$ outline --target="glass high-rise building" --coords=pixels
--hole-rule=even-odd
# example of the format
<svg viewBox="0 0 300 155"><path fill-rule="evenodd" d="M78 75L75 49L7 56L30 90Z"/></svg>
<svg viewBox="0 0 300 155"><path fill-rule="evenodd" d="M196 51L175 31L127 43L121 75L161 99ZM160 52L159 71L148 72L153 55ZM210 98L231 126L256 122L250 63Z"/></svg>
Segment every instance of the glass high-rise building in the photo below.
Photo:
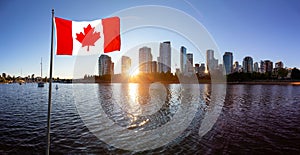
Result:
<svg viewBox="0 0 300 155"><path fill-rule="evenodd" d="M265 72L269 72L269 73L273 71L273 62L269 60L265 60L264 62L264 66Z"/></svg>
<svg viewBox="0 0 300 155"><path fill-rule="evenodd" d="M212 71L217 69L218 67L218 60L214 58L214 50L209 49L209 50L206 51L206 57L207 71Z"/></svg>
<svg viewBox="0 0 300 155"><path fill-rule="evenodd" d="M193 63L193 54L191 53L189 53L186 55L187 59L186 66L188 74L189 73L193 73L194 72Z"/></svg>
<svg viewBox="0 0 300 155"><path fill-rule="evenodd" d="M185 67L186 67L187 58L186 51L187 49L183 46L181 46L180 51L180 69L181 73L185 73L186 71Z"/></svg>
<svg viewBox="0 0 300 155"><path fill-rule="evenodd" d="M258 62L255 62L254 65L254 70L252 71L256 72L259 72L259 67Z"/></svg>
<svg viewBox="0 0 300 155"><path fill-rule="evenodd" d="M223 63L225 70L227 76L229 74L232 73L233 65L232 67L233 63L233 56L232 52L225 52L223 56Z"/></svg>
<svg viewBox="0 0 300 155"><path fill-rule="evenodd" d="M157 62L156 61L152 61L151 64L151 71L152 73L156 73L157 71Z"/></svg>
<svg viewBox="0 0 300 155"><path fill-rule="evenodd" d="M131 67L131 59L127 56L122 56L121 61L121 73L124 75L128 75L129 73L129 71Z"/></svg>
<svg viewBox="0 0 300 155"><path fill-rule="evenodd" d="M248 73L252 73L253 71L253 61L252 57L248 56L244 58L243 63L243 72Z"/></svg>
<svg viewBox="0 0 300 155"><path fill-rule="evenodd" d="M261 73L265 73L265 67L264 69L265 65L264 67L264 61L261 60L260 63L260 67L259 72Z"/></svg>
<svg viewBox="0 0 300 155"><path fill-rule="evenodd" d="M166 42L160 43L159 55L158 62L158 70L159 72L163 72L165 73L169 71L170 73L171 71L171 42L169 41L164 41Z"/></svg>
<svg viewBox="0 0 300 155"><path fill-rule="evenodd" d="M108 75L113 75L114 73L114 64L111 59L111 57L102 54L99 58L98 61L98 70L99 76Z"/></svg>
<svg viewBox="0 0 300 155"><path fill-rule="evenodd" d="M139 72L146 73L150 73L151 71L151 67L152 63L151 65L152 59L151 48L145 46L139 49Z"/></svg>

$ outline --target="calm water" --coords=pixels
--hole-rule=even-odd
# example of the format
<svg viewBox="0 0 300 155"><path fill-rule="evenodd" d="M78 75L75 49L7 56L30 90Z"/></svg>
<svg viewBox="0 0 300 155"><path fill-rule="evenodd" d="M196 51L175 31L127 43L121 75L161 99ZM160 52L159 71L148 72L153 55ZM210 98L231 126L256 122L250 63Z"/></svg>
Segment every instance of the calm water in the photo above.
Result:
<svg viewBox="0 0 300 155"><path fill-rule="evenodd" d="M168 85L156 84L149 85L129 84L58 84L59 90L53 90L53 97L51 121L51 153L73 154L78 153L89 154L132 154L136 153L161 154L214 154L218 153L227 154L264 154L268 153L279 154L300 154L300 86L264 85L238 85L216 86L204 84L202 85L184 86L177 84ZM46 147L46 132L48 85L43 88L37 88L36 84L19 85L15 84L1 84L0 89L0 154L44 154ZM207 127L207 132L200 127Z"/></svg>

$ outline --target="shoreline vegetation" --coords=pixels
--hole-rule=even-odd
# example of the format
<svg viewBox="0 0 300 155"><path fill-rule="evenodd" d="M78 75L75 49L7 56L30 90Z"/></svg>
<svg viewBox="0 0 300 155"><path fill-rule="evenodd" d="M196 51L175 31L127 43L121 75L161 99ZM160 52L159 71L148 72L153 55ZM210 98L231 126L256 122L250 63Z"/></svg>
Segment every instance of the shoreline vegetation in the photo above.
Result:
<svg viewBox="0 0 300 155"><path fill-rule="evenodd" d="M221 84L242 84L253 85L257 84L262 85L300 85L300 76L297 78L283 78L272 76L271 74L253 73L235 73L225 76L219 73L213 73L213 75L209 75L209 74L202 76L198 74L194 74L189 76L184 76L180 74L174 74L170 73L144 73L134 76L122 76L121 74L117 74L112 76L111 75L97 76L90 76L86 75L83 79L75 79L71 82L76 83L152 83L159 82L163 84Z"/></svg>
<svg viewBox="0 0 300 155"><path fill-rule="evenodd" d="M164 73L139 73L138 75L132 76L120 74L108 75L99 76L93 75L86 75L81 79L67 79L53 78L53 83L152 83L159 82L163 84L247 84L252 85L256 84L263 85L300 85L300 70L294 68L290 76L286 75L282 76L271 73L259 73L255 72L251 73L237 72L226 75L219 71L215 72L211 72L211 74L207 74L201 75L197 73L195 74L184 75L180 73L174 74L170 72ZM0 84L11 83L20 83L18 84L27 83L35 83L38 81L48 82L50 80L46 77L44 78L36 77L35 79L34 75L25 77L17 77L17 78L6 75L3 72L1 77L0 75Z"/></svg>
<svg viewBox="0 0 300 155"><path fill-rule="evenodd" d="M240 84L247 85L299 85L300 87L300 80L271 80L273 81L268 80L254 81L228 82L222 82L216 81L212 83L211 80L206 80L208 81L200 81L197 83L184 83L187 84L219 84L238 85L242 85ZM98 82L93 80L75 79L64 79L64 81L53 81L53 83L63 83L67 84L76 83L96 83L100 84L119 83L147 83L145 84L156 83L154 82L141 82L123 81L98 81ZM183 84L179 82L164 81L155 81L164 84ZM20 82L0 82L0 84L9 84L18 83ZM22 84L25 83L38 83L36 82L22 82Z"/></svg>

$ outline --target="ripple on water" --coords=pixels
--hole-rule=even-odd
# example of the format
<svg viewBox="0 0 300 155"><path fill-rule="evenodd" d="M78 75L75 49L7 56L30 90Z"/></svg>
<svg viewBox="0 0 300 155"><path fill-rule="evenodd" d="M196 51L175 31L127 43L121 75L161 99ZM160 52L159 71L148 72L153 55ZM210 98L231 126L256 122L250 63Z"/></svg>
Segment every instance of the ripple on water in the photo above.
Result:
<svg viewBox="0 0 300 155"><path fill-rule="evenodd" d="M186 100L199 100L199 110L196 114L191 124L181 136L165 146L152 150L138 153L157 154L235 154L245 153L258 154L264 153L279 154L299 154L300 128L299 120L300 116L300 87L294 86L248 85L228 85L225 101L221 114L211 130L202 137L197 134L204 114L209 108L212 99L210 85L200 85L200 97L193 97ZM179 100L187 96L182 95L180 87L170 86L166 90L170 91L167 103L163 104L159 111L148 116L139 116L131 115L122 104L126 104L132 99L126 85L112 84L108 85L80 84L59 84L59 90L53 92L53 97L51 121L51 153L116 154L132 154L137 153L115 148L99 140L87 127L99 125L93 121L101 115L95 111L84 114L89 120L85 125L78 113L75 102L74 91L84 94L93 91L97 88L97 93L100 101L91 108L102 107L109 118L121 126L128 127L136 125L132 130L139 132L155 129L170 121L180 105ZM43 88L37 88L36 84L17 85L12 83L11 85L0 85L0 154L13 153L35 153L39 154L44 153L46 144L45 136L47 117L47 85ZM93 132L104 133L111 129L107 122L103 122L103 127L96 128ZM95 99L88 98L84 96L75 96L88 106ZM145 102L146 93L135 92L136 98L141 102ZM129 135L124 132L122 139L127 140ZM160 86L151 87L152 91ZM120 97L113 98L113 94Z"/></svg>

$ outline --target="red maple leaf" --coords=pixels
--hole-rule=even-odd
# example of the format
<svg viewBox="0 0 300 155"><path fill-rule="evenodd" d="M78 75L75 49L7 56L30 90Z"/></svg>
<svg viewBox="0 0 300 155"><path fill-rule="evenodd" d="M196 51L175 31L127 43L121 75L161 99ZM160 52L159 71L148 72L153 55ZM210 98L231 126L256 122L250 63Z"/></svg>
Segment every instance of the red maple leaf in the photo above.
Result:
<svg viewBox="0 0 300 155"><path fill-rule="evenodd" d="M89 46L96 46L94 45L96 41L100 38L100 32L95 32L95 27L92 28L90 24L88 26L84 28L84 35L81 31L80 34L76 33L76 38L82 45L82 47L87 46L88 46L87 51L89 51Z"/></svg>

